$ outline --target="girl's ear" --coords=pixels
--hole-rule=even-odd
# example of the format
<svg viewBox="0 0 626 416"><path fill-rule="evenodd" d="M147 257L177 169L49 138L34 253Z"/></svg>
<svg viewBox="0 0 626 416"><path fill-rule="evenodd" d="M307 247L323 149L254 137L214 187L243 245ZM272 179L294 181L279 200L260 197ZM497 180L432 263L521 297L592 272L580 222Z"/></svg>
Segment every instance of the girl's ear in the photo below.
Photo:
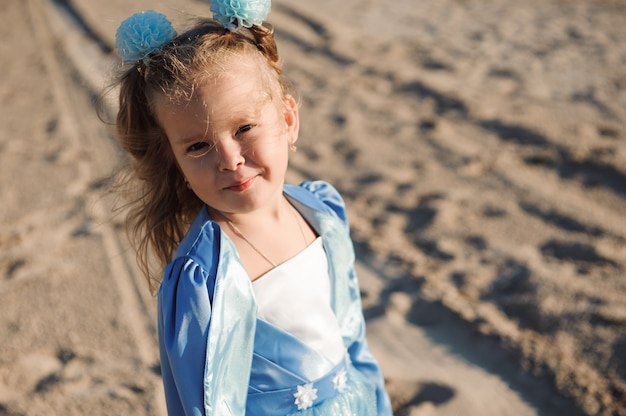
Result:
<svg viewBox="0 0 626 416"><path fill-rule="evenodd" d="M299 132L299 111L297 103L293 96L287 95L284 99L284 115L286 128L288 136L288 144L293 145L297 141Z"/></svg>

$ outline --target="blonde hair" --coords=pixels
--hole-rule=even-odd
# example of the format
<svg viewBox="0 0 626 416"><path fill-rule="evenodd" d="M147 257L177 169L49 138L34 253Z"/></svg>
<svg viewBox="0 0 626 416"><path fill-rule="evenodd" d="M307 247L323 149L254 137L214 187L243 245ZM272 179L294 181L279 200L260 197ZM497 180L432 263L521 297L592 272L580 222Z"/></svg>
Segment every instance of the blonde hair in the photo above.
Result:
<svg viewBox="0 0 626 416"><path fill-rule="evenodd" d="M138 264L144 274L153 293L160 282L162 270L171 259L191 222L201 208L203 203L186 185L185 180L177 166L166 135L155 116L151 103L156 94L164 95L173 102L188 100L197 86L207 77L223 70L224 64L241 55L258 56L268 63L268 71L278 84L284 97L290 89L289 85L284 79L272 27L268 25L241 28L235 33L223 28L220 23L212 20L201 20L195 27L180 35L148 58L138 62L121 74L118 82L120 87L119 106L116 122L117 139L121 145L132 157L129 164L119 177L117 185L128 198L126 224L130 241L136 251ZM152 266L150 259L155 256L159 267Z"/></svg>

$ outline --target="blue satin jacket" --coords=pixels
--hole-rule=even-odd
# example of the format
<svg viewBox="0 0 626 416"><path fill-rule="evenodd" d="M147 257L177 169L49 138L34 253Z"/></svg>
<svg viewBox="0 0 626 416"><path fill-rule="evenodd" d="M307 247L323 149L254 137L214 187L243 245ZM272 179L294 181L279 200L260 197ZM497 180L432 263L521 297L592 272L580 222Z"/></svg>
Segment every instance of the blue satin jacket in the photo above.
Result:
<svg viewBox="0 0 626 416"><path fill-rule="evenodd" d="M166 267L158 295L158 327L162 374L169 415L267 415L279 410L268 410L279 401L270 394L258 393L253 386L263 384L266 392L274 387L278 390L301 383L306 377L306 365L315 365L315 354L286 333L268 330L269 324L257 319L257 310L251 283L232 242L203 208L180 245L174 258ZM299 186L285 185L284 193L321 236L329 262L332 306L339 322L344 343L353 366L376 386L378 415L392 415L381 372L367 345L358 283L354 268L354 251L350 237L345 206L338 192L326 182L304 182ZM303 355L301 359L268 365L262 356L268 337L274 340L274 351L277 345ZM255 406L246 408L247 402L254 396Z"/></svg>

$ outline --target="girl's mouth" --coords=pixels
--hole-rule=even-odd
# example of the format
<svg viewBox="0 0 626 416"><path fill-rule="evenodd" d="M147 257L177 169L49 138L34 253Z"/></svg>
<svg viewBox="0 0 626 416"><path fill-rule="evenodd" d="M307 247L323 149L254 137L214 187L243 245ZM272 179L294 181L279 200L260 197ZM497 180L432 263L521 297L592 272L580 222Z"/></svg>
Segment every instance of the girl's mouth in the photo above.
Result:
<svg viewBox="0 0 626 416"><path fill-rule="evenodd" d="M251 187L256 177L252 177L241 181L229 186L225 189L237 192L241 192Z"/></svg>

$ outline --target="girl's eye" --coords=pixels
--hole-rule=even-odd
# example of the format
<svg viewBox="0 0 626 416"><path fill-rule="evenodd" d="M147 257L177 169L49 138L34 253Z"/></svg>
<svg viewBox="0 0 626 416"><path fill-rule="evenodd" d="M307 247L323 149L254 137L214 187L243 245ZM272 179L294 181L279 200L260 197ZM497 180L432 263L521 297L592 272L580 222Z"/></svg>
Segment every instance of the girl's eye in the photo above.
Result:
<svg viewBox="0 0 626 416"><path fill-rule="evenodd" d="M187 154L192 157L200 157L205 155L209 153L211 149L211 146L206 142L199 142L193 144L187 148Z"/></svg>
<svg viewBox="0 0 626 416"><path fill-rule="evenodd" d="M245 133L249 131L253 128L253 125L251 124L247 124L238 128L236 132L236 135L240 135Z"/></svg>

